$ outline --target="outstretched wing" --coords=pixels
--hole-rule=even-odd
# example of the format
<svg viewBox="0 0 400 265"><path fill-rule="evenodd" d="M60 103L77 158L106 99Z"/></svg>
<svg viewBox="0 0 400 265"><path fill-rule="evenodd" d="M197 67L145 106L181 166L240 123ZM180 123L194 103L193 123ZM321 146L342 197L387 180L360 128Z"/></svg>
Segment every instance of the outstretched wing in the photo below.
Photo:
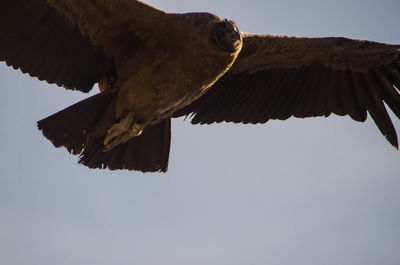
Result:
<svg viewBox="0 0 400 265"><path fill-rule="evenodd" d="M342 38L303 38L262 35L244 34L242 51L231 69L210 88L205 95L190 105L176 112L173 117L192 114L192 123L208 124L225 121L239 123L264 123L271 119L286 119L292 116L301 117L329 116L332 112L342 116L348 115L357 121L365 121L368 111L382 133L393 146L398 147L397 134L385 107L385 102L400 119L400 45L392 45Z"/></svg>
<svg viewBox="0 0 400 265"><path fill-rule="evenodd" d="M165 13L142 3L138 1L87 0L83 1L65 0L13 0L2 3L0 10L0 61L4 61L9 65L42 80L62 86L87 92L104 76L116 76L115 65L116 57L126 55L128 49L131 55L137 46L152 35L156 25L160 22L157 16L161 16ZM153 23L146 23L152 19Z"/></svg>

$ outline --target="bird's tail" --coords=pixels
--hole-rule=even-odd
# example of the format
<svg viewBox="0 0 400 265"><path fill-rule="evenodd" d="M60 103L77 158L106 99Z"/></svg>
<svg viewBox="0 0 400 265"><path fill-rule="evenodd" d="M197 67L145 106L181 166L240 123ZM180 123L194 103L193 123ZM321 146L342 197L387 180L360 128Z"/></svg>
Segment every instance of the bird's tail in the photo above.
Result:
<svg viewBox="0 0 400 265"><path fill-rule="evenodd" d="M159 171L166 172L168 167L169 152L170 148L171 127L171 123L170 119L165 120L151 127L145 129L140 136L134 137L125 143L119 145L107 152L103 152L103 141L108 128L116 122L115 113L115 103L117 90L110 90L98 94L75 104L38 122L38 127L49 140L57 147L63 146L71 153L75 155L80 155L79 163L83 164L91 168L100 168L138 170L144 172L155 172Z"/></svg>

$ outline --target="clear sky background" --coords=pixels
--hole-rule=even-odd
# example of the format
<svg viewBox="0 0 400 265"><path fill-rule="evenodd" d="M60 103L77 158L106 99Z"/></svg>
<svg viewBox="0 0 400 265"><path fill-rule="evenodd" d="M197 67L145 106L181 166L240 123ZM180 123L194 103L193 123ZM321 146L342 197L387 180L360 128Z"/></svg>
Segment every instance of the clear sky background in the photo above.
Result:
<svg viewBox="0 0 400 265"><path fill-rule="evenodd" d="M400 260L400 152L391 147L370 119L365 123L358 123L347 117L337 117L273 121L258 126L226 124L207 126L194 126L180 119L173 121L172 142L169 171L165 174L147 174L125 171L91 170L77 164L77 158L67 153L65 149L57 149L36 130L36 122L86 97L84 93L67 91L22 74L0 63L0 70L0 208L0 264L15 265L126 264L156 265L160 264L177 265L239 265L286 264L307 265L315 264L334 265L398 265ZM343 36L400 44L400 2L396 0L302 0L248 0L244 1L224 0L203 1L193 0L153 0L148 2L162 9L174 12L208 11L235 21L242 31L303 36ZM400 122L395 118L395 127L400 130Z"/></svg>

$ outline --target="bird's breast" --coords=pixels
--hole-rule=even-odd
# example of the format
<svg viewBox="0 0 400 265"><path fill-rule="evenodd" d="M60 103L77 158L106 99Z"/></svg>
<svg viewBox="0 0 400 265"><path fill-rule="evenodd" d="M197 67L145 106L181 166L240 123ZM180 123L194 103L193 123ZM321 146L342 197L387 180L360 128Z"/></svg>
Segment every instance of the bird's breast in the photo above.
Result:
<svg viewBox="0 0 400 265"><path fill-rule="evenodd" d="M188 105L201 96L228 70L234 61L237 55L220 51L209 44L195 43L188 43L183 46L167 48L150 51L145 49L129 60L122 66L120 77L121 87L118 98L117 109L117 115L123 113L127 110L139 113L143 116L154 116L155 120L163 119L171 115L175 111Z"/></svg>

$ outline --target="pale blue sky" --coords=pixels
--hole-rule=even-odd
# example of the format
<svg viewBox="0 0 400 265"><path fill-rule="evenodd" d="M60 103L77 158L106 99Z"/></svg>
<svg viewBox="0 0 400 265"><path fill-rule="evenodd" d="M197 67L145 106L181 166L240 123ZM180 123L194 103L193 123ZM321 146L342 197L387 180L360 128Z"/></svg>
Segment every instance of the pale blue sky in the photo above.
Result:
<svg viewBox="0 0 400 265"><path fill-rule="evenodd" d="M14 265L127 264L156 265L160 264L255 265L269 264L280 265L308 265L313 264L336 265L398 265L400 258L400 153L389 145L369 118L363 125L345 117L338 117L273 121L259 126L224 124L209 126L194 126L179 119L173 122L172 141L169 171L165 174L146 174L124 171L92 170L77 164L77 159L62 149L55 149L36 128L37 121L86 97L84 93L67 91L22 74L0 63L1 94L0 101L0 264ZM400 44L400 1L323 0L237 1L233 0L195 1L153 0L148 2L162 9L174 12L207 11L234 20L242 31L303 36L345 36ZM400 122L395 119L395 126L400 130Z"/></svg>

